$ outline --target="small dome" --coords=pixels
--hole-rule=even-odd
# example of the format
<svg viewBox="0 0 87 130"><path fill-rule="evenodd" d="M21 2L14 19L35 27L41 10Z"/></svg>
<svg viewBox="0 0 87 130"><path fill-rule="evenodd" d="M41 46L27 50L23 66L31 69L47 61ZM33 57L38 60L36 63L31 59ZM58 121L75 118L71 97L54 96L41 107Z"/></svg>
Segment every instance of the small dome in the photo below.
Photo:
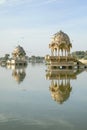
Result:
<svg viewBox="0 0 87 130"><path fill-rule="evenodd" d="M65 33L61 31L57 32L56 34L54 34L53 38L53 42L59 44L57 45L65 44L69 44L67 45L71 44L70 41L69 36Z"/></svg>
<svg viewBox="0 0 87 130"><path fill-rule="evenodd" d="M12 54L14 55L12 56L16 55L17 56L21 56L19 55L25 56L26 54L23 48L24 47L21 47L20 45L18 46L14 49Z"/></svg>
<svg viewBox="0 0 87 130"><path fill-rule="evenodd" d="M55 34L53 36L51 44L49 44L49 48L54 49L56 49L57 51L58 48L62 50L65 49L63 50L67 49L65 50L71 50L69 49L73 46L72 45L70 41L69 36L65 33L61 31L60 31Z"/></svg>

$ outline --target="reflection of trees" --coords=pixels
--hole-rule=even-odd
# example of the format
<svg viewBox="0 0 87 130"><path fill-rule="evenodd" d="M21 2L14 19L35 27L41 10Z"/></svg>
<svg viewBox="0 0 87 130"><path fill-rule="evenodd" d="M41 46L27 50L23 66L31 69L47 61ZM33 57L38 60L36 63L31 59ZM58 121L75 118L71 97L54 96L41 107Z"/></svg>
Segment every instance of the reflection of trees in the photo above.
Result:
<svg viewBox="0 0 87 130"><path fill-rule="evenodd" d="M60 69L56 71L47 71L46 76L47 79L51 80L51 83L49 89L51 93L52 99L56 101L61 104L65 101L70 97L70 93L72 89L70 82L71 79L76 79L77 75L81 73L83 70L68 70L64 69L66 70L60 70Z"/></svg>

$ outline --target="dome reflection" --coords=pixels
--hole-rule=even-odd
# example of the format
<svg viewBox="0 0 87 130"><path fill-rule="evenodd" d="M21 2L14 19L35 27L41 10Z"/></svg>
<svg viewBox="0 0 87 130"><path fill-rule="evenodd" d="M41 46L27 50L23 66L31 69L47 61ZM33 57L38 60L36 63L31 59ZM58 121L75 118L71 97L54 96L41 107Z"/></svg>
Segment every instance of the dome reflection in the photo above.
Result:
<svg viewBox="0 0 87 130"><path fill-rule="evenodd" d="M15 81L19 84L24 81L24 80L26 76L26 69L27 65L20 65L22 66L18 65L7 65L7 69L8 68L12 70L12 75Z"/></svg>
<svg viewBox="0 0 87 130"><path fill-rule="evenodd" d="M71 80L72 80L76 79L78 74L79 74L84 70L76 70L70 69L72 70L68 70L64 69L66 70L62 70L58 69L60 70L54 71L50 70L52 71L47 71L46 75L46 79L51 80L51 82L49 88L51 95L52 99L60 104L61 104L69 99L71 91L72 91L72 87L70 81Z"/></svg>
<svg viewBox="0 0 87 130"><path fill-rule="evenodd" d="M25 70L24 68L19 68L21 69L14 69L12 73L12 75L16 82L17 81L19 83L23 81L24 80L26 75Z"/></svg>
<svg viewBox="0 0 87 130"><path fill-rule="evenodd" d="M60 103L61 104L69 98L71 90L72 90L72 87L70 86L70 82L69 82L65 84L64 84L62 81L60 85L57 81L55 82L56 81L51 81L51 84L49 88L51 93L52 99Z"/></svg>

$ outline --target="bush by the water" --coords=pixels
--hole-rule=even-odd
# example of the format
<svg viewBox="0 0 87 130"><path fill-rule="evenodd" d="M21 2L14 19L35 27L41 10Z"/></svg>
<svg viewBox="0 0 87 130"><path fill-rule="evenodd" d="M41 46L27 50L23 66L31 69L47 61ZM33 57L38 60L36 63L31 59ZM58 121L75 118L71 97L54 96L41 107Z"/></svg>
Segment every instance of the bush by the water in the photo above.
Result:
<svg viewBox="0 0 87 130"><path fill-rule="evenodd" d="M74 51L76 52L72 52L72 56L76 57L78 59L87 59L87 51Z"/></svg>

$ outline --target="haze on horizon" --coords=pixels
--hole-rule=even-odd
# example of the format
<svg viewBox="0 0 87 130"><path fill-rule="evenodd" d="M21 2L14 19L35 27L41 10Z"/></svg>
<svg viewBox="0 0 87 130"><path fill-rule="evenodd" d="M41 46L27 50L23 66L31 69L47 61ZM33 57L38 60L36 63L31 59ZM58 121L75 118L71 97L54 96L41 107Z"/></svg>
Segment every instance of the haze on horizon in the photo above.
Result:
<svg viewBox="0 0 87 130"><path fill-rule="evenodd" d="M51 39L52 35L61 30L68 34L69 37L73 46L72 51L81 50L87 50L87 35L87 7L87 0L0 0L0 49L0 56L6 53L12 53L13 49L18 45L19 45L23 46L28 56L29 55L39 55L43 56L50 53L50 51L48 47L48 45L51 41Z"/></svg>

